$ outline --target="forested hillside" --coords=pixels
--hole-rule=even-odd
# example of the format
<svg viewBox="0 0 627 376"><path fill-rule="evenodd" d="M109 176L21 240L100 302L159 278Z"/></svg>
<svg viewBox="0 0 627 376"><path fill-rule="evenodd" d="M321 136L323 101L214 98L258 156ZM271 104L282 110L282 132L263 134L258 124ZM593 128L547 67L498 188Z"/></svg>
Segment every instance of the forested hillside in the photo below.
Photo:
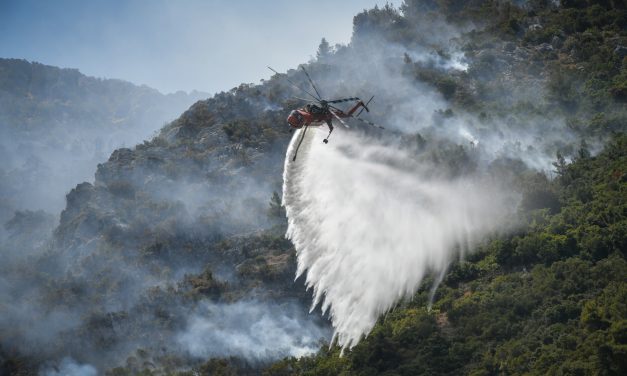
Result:
<svg viewBox="0 0 627 376"><path fill-rule="evenodd" d="M459 109L478 111L484 120L503 112L564 116L570 129L576 129L583 137L570 162L558 151L550 170L535 173L510 162L507 168L518 169L515 179L523 197L514 219L520 223L515 232L486 239L472 255L452 266L437 291L430 309L430 284L426 283L414 297L386 314L364 340L341 358L339 347L322 348L317 356L285 360L265 370L267 375L520 375L620 375L627 372L627 264L625 260L627 245L627 154L625 92L627 68L627 11L621 2L525 2L520 7L507 2L468 2L406 1L399 12L391 8L366 11L355 18L356 32L362 24L383 31L392 41L408 37L415 16L420 19L430 12L443 14L454 23L476 22L486 28L465 34L464 52L472 61L466 74L453 78L406 59L408 74L437 87L454 105L452 113ZM536 80L547 83L543 102L524 96L524 91ZM600 154L592 157L588 145L599 137L606 141ZM502 97L523 99L503 106Z"/></svg>
<svg viewBox="0 0 627 376"><path fill-rule="evenodd" d="M390 5L356 14L352 40L348 46L320 44L316 58L305 65L327 97L376 94L367 118L385 126L385 132L353 126L349 131L391 146L408 159L400 167L423 166L427 175L450 179L472 175L500 182L509 189L516 207L503 221L507 226L484 237L449 267L440 284L435 272L423 282L418 292L379 318L371 332L351 349L331 344L332 324L317 309L307 315L312 295L304 289L304 276L294 281L297 253L285 236L287 225L279 194L286 147L291 136L284 121L288 111L303 104L300 92L278 75L258 85L246 84L194 104L149 141L117 150L97 168L94 182L78 184L66 197L66 204L52 238L42 238L26 253L3 247L0 273L0 375L63 374L78 369L93 375L377 375L626 374L627 347L627 202L626 110L627 64L627 14L623 3L610 1L464 1L406 0L398 9ZM34 224L50 224L48 216L17 216L6 225L14 244L24 244ZM303 87L309 84L302 71L293 69L286 76Z"/></svg>
<svg viewBox="0 0 627 376"><path fill-rule="evenodd" d="M625 372L627 355L626 329L627 297L625 252L627 248L626 191L627 139L622 136L614 139L599 156L594 157L584 154L573 163L560 168L555 179L549 182L543 174L532 174L521 179L526 188L518 217L523 221L518 233L488 240L468 259L454 265L437 291L433 307L429 309L429 284L425 285L410 302L402 304L380 320L371 334L351 351L339 358L339 348L323 349L317 357L299 359L288 359L266 370L267 375L334 375L345 374L374 375L468 374L477 375L518 374L590 374L619 375Z"/></svg>
<svg viewBox="0 0 627 376"><path fill-rule="evenodd" d="M155 132L167 122L172 120L198 99L205 98L207 94L195 92L189 94L182 92L166 95L146 86L136 86L126 81L88 77L73 69L62 69L24 60L1 58L0 64L0 155L4 162L0 170L0 219L4 222L12 217L15 210L44 210L55 216L63 207L63 197L75 185L85 180L91 180L97 163L103 162L114 149L124 146L131 146L153 137Z"/></svg>
<svg viewBox="0 0 627 376"><path fill-rule="evenodd" d="M71 190L52 237L31 238L32 228L38 224L49 224L49 218L38 212L18 216L5 225L11 236L2 246L0 298L3 315L0 321L2 372L7 374L68 373L72 368L101 373L121 365L126 367L110 372L135 374L143 370L176 371L197 365L208 357L233 356L245 369L259 369L245 364L314 351L321 339L328 337L327 325L316 316L308 317L304 302L308 299L301 282L293 283L295 264L292 247L283 237L284 216L278 196L284 147L289 135L283 127L284 113L277 105L270 106L271 90L278 90L276 83L264 89L245 85L196 104L161 130L158 136L132 148L117 149L96 171L94 183L81 183ZM222 323L221 332L213 331L216 322ZM250 338L250 342L241 342L239 338Z"/></svg>

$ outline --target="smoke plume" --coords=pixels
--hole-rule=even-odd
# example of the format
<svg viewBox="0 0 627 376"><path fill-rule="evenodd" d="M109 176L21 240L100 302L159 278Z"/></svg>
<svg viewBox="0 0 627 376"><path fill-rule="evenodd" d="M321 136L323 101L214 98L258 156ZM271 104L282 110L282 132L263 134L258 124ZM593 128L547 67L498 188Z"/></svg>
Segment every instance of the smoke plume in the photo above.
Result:
<svg viewBox="0 0 627 376"><path fill-rule="evenodd" d="M40 376L97 376L98 374L96 368L88 364L82 364L76 363L73 359L69 358L65 358L57 365L52 367L52 366L40 372Z"/></svg>
<svg viewBox="0 0 627 376"><path fill-rule="evenodd" d="M319 325L313 316L307 317L301 305L288 303L282 305L263 303L256 301L239 301L229 304L221 304L206 302L199 307L196 313L188 321L187 330L178 335L177 342L192 356L202 358L237 356L253 361L264 361L289 356L297 357L316 352L321 341L329 338L326 328Z"/></svg>

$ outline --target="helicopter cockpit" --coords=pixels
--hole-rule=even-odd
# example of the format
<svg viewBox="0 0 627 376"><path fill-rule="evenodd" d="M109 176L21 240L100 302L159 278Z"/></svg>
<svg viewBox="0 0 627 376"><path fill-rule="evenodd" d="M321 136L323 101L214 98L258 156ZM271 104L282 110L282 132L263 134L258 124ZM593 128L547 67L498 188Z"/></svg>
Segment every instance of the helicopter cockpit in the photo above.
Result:
<svg viewBox="0 0 627 376"><path fill-rule="evenodd" d="M300 128L304 125L305 120L302 114L297 111L298 110L294 110L292 111L291 111L287 119L287 121L290 125L291 127L299 129Z"/></svg>

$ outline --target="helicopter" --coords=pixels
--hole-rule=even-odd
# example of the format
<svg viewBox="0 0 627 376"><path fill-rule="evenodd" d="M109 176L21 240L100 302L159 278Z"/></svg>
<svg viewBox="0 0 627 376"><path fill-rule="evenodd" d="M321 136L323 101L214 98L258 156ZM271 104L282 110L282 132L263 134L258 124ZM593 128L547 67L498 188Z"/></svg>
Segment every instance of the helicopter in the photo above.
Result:
<svg viewBox="0 0 627 376"><path fill-rule="evenodd" d="M324 140L323 138L323 143L327 144L334 129L333 122L334 118L347 128L351 127L342 119L351 118L378 128L383 129L383 127L371 122L357 117L364 111L369 112L368 104L373 100L373 95L365 104L359 97L353 97L331 100L322 99L319 91L305 68L301 66L316 95L313 94L297 85L287 77L284 78L292 85L305 93L314 99L314 101L302 98L294 97L297 99L309 102L306 106L291 111L287 118L287 121L291 129L300 129L304 127L300 140L295 151L293 160L296 160L296 155L301 144L308 127L316 127L326 123L330 132ZM333 104L356 101L353 107L346 112L337 107L333 106ZM277 71L270 67L267 67L275 73L279 74ZM362 109L355 115L353 114L360 108Z"/></svg>

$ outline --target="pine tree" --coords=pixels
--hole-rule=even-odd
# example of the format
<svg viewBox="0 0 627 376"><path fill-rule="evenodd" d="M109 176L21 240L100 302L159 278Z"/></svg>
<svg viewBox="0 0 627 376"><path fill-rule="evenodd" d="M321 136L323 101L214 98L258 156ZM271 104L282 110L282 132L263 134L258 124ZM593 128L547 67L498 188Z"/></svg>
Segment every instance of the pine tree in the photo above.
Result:
<svg viewBox="0 0 627 376"><path fill-rule="evenodd" d="M282 206L282 201L280 195L275 191L272 196L269 205L269 209L268 214L270 217L277 218L285 218L285 211L283 207Z"/></svg>
<svg viewBox="0 0 627 376"><path fill-rule="evenodd" d="M331 48L328 42L325 38L322 38L316 56L319 61L321 61L327 59L331 54Z"/></svg>

